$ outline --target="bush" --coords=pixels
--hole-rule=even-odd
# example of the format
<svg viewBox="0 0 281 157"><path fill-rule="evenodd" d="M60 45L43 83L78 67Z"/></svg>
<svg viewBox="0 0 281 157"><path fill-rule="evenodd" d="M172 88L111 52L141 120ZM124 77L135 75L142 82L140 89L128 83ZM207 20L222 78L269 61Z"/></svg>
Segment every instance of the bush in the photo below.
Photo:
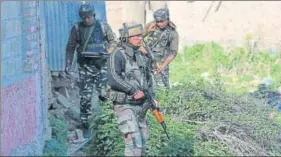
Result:
<svg viewBox="0 0 281 157"><path fill-rule="evenodd" d="M51 114L50 118L49 118L51 126L52 126L52 134L53 138L52 139L45 142L45 145L42 156L66 156L67 154L67 124L63 121L57 118Z"/></svg>

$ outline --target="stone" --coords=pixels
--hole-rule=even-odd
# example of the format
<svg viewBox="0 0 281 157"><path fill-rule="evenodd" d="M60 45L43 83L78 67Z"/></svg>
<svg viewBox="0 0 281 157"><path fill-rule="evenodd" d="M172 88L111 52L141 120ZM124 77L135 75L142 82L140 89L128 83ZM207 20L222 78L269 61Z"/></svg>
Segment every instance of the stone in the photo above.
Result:
<svg viewBox="0 0 281 157"><path fill-rule="evenodd" d="M66 108L68 108L72 105L71 104L66 97L61 94L57 92L54 92L57 98L57 100L60 104Z"/></svg>

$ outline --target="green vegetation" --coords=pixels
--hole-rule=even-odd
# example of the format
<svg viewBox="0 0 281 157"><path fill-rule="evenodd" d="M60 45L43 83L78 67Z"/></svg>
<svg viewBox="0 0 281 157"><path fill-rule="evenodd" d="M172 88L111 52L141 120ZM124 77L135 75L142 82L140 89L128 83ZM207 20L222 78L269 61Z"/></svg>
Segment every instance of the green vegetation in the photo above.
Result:
<svg viewBox="0 0 281 157"><path fill-rule="evenodd" d="M50 140L46 141L44 149L42 156L66 156L67 154L67 124L63 121L57 118L51 114L50 118L49 118L51 126L52 126L53 130L52 134L53 138Z"/></svg>
<svg viewBox="0 0 281 157"><path fill-rule="evenodd" d="M169 141L163 132L161 127L156 121L149 111L148 118L150 126L150 136L147 147L147 155L152 156L240 156L250 156L281 155L281 147L280 143L281 139L280 129L281 121L281 114L276 112L276 109L265 103L264 99L257 98L252 96L248 91L257 90L258 86L264 78L272 78L273 82L270 87L274 89L281 85L281 74L280 53L272 54L264 52L259 52L253 55L246 48L236 48L227 53L222 47L214 43L209 43L205 44L197 44L193 46L185 48L184 52L179 54L175 60L171 65L171 71L170 75L173 86L169 91L158 91L157 96L163 111L171 139ZM85 151L90 155L98 155L107 156L122 155L124 150L124 143L118 129L112 107L110 103L105 103L102 107L102 113L95 116L92 122L94 129L96 132L95 139ZM275 117L271 120L267 118L269 113L274 113Z"/></svg>
<svg viewBox="0 0 281 157"><path fill-rule="evenodd" d="M179 53L175 60L171 65L171 72L170 74L172 82L187 82L193 80L203 79L211 84L214 84L215 80L219 78L221 82L229 92L234 92L242 94L251 90L255 90L264 78L271 77L274 81L271 87L274 88L281 86L281 72L280 74L281 66L281 53L276 53L258 52L255 54L251 54L247 48L235 48L229 51L224 51L224 48L215 43L208 43L206 44L197 44L193 46L184 48L184 53Z"/></svg>

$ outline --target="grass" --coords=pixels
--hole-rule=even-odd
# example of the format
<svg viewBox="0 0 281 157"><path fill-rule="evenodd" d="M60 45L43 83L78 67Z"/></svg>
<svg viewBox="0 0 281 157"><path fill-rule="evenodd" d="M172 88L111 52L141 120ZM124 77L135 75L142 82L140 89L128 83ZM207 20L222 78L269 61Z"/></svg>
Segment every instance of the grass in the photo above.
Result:
<svg viewBox="0 0 281 157"><path fill-rule="evenodd" d="M215 79L219 77L222 82L225 86L229 92L233 92L242 94L256 89L259 84L266 78L268 77L273 79L272 88L278 88L281 84L281 72L280 74L281 66L280 53L275 53L275 54L264 52L258 52L252 56L251 56L249 51L245 48L235 48L230 51L225 51L223 47L215 43L211 42L206 44L196 44L189 47L185 47L184 52L178 54L174 61L172 62L170 67L171 71L170 76L170 80L173 82L185 82L190 80L195 79L201 78L208 82L213 83Z"/></svg>

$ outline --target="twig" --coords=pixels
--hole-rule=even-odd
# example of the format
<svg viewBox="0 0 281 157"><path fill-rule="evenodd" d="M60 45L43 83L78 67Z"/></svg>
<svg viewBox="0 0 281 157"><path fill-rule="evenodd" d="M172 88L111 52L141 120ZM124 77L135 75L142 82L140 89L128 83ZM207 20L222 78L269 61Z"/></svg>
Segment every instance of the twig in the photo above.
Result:
<svg viewBox="0 0 281 157"><path fill-rule="evenodd" d="M199 124L206 124L206 122L200 121L195 121L184 119L181 121L185 122Z"/></svg>

